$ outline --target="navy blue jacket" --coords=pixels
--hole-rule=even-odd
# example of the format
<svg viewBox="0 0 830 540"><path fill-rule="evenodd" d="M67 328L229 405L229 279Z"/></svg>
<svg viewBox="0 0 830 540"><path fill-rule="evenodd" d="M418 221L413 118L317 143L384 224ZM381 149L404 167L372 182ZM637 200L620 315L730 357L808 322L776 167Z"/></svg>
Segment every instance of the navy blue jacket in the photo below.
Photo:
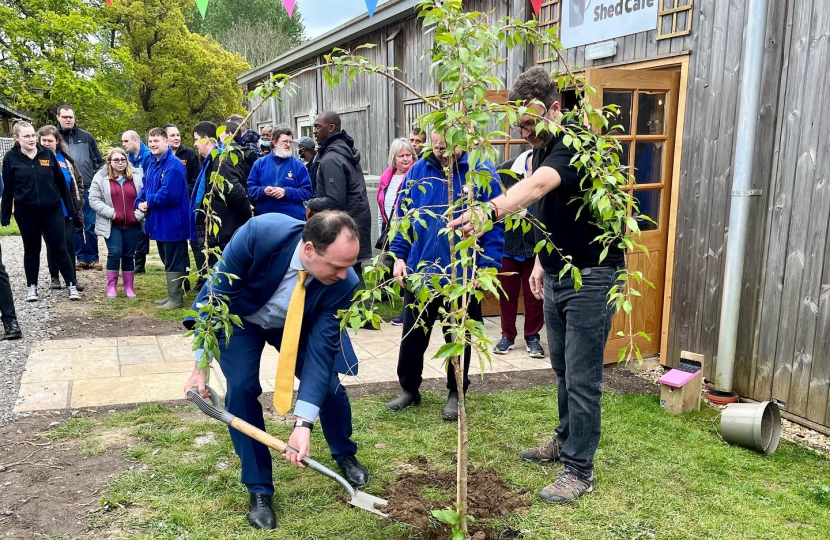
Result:
<svg viewBox="0 0 830 540"><path fill-rule="evenodd" d="M413 221L409 233L411 243L399 232L390 244L390 250L399 258L404 259L410 272L438 273L443 271L433 265L419 270L419 262L435 263L445 269L450 263L450 249L447 234L439 232L446 227L446 220L432 217L421 211L420 216L424 223ZM427 208L439 216L447 211L448 205L447 180L440 162L431 153L412 166L405 179L397 214L402 217L408 209ZM483 234L479 241L484 251L477 257L478 267L491 267L500 269L503 257L505 231L503 222L499 222L489 231ZM503 193L496 168L490 163L485 161L476 168L491 175L490 190L478 190L474 199L480 201L487 201ZM470 171L466 152L453 168L453 190L456 201L465 196L463 192L466 174ZM456 210L455 217L459 217L467 209L465 204Z"/></svg>
<svg viewBox="0 0 830 540"><path fill-rule="evenodd" d="M136 209L141 202L147 202L150 211L146 213L145 230L151 239L164 242L175 242L188 240L190 231L190 211L185 168L169 147L160 160L154 158L143 176L144 185L136 200Z"/></svg>
<svg viewBox="0 0 830 540"><path fill-rule="evenodd" d="M223 275L214 287L215 295L226 295L230 313L243 317L255 314L270 300L284 277L302 235L304 223L282 214L273 213L253 218L238 230L225 249L218 267L221 271L239 276L230 283ZM347 333L341 331L336 311L350 307L352 297L358 285L358 278L353 270L349 269L347 278L327 286L314 279L307 286L296 370L296 375L301 381L296 401L319 409L324 402L333 371L356 376L358 369L358 360ZM198 305L205 302L211 285L209 280L194 300L192 309L198 312ZM184 321L184 327L193 328L193 317L189 316Z"/></svg>
<svg viewBox="0 0 830 540"><path fill-rule="evenodd" d="M277 157L273 152L256 161L253 166L248 177L248 196L255 208L257 216L269 213L282 213L299 220L305 220L305 207L303 203L312 197L312 187L308 172L305 166L298 158L291 156L284 158ZM280 199L265 195L264 190L268 186L285 188L285 195Z"/></svg>

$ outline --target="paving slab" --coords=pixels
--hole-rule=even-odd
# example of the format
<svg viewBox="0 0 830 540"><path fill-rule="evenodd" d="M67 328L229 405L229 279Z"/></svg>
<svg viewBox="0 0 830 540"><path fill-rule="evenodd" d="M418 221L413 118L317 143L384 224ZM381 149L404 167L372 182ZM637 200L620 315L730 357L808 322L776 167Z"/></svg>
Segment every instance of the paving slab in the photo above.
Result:
<svg viewBox="0 0 830 540"><path fill-rule="evenodd" d="M177 335L57 340L38 342L31 348L14 412L116 405L182 399L183 386L193 369L192 339ZM348 329L360 362L357 376L341 376L342 383L349 386L395 381L402 328L390 325L378 330L363 330L356 334ZM549 368L549 359L533 359L526 353L524 339L516 339L516 349L506 356L493 355L492 363L485 367L485 374ZM279 352L266 344L260 362L260 383L264 392L272 392L279 359ZM431 358L444 342L441 333L433 332L427 349L423 375L426 380L446 377L442 362ZM222 395L226 389L226 381L218 361L211 366L210 385ZM485 318L485 325L489 338L494 342L501 338L498 318ZM470 375L479 373L478 360L474 357ZM520 315L516 326L521 329L524 321ZM543 346L547 349L546 336L542 335ZM295 391L300 385L295 377L294 385Z"/></svg>

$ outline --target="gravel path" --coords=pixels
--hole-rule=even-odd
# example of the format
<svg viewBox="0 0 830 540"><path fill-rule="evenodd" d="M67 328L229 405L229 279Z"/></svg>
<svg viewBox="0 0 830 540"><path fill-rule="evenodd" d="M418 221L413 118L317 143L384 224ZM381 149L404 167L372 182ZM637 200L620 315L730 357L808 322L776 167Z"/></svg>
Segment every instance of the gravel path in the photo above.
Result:
<svg viewBox="0 0 830 540"><path fill-rule="evenodd" d="M41 248L42 261L38 287L40 301L31 303L25 302L26 284L23 268L23 246L20 236L0 237L3 262L9 274L18 318L24 336L22 340L0 341L0 425L7 423L14 417L12 412L19 392L21 375L24 370L28 353L33 342L49 339L59 334L61 329L50 324L51 316L51 307L56 300L66 301L66 290L54 291L49 290L49 274L47 269L45 247Z"/></svg>

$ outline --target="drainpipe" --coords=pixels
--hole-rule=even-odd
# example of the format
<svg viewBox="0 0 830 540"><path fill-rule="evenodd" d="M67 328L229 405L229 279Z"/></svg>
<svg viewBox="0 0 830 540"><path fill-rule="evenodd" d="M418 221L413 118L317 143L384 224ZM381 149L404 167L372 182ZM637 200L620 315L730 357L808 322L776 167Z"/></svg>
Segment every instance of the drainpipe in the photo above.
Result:
<svg viewBox="0 0 830 540"><path fill-rule="evenodd" d="M737 140L733 166L733 176L723 289L721 304L715 385L718 391L732 392L740 304L745 257L750 197L759 194L750 189L761 88L768 0L749 0L748 4L741 78L739 116L737 130Z"/></svg>
<svg viewBox="0 0 830 540"><path fill-rule="evenodd" d="M277 114L276 105L276 97L270 98L271 122L272 126L276 127ZM269 79L273 76L273 72L269 72Z"/></svg>

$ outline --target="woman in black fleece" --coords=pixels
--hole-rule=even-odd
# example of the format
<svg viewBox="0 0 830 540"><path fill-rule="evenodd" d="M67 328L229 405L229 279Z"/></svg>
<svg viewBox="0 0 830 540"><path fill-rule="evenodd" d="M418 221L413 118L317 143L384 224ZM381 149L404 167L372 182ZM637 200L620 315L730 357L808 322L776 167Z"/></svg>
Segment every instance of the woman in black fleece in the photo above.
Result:
<svg viewBox="0 0 830 540"><path fill-rule="evenodd" d="M24 267L28 286L27 301L37 301L37 287L40 262L41 236L45 240L48 249L54 254L59 270L67 285L70 299L76 300L80 298L77 290L71 261L64 242L64 218L62 204L66 208L67 216L73 218L77 215L75 206L68 192L65 179L54 153L38 143L34 128L27 122L17 122L12 130L16 143L3 159L2 174L5 184L5 191L0 208L0 226L9 226L11 219L13 205L15 218L22 236L24 247Z"/></svg>

